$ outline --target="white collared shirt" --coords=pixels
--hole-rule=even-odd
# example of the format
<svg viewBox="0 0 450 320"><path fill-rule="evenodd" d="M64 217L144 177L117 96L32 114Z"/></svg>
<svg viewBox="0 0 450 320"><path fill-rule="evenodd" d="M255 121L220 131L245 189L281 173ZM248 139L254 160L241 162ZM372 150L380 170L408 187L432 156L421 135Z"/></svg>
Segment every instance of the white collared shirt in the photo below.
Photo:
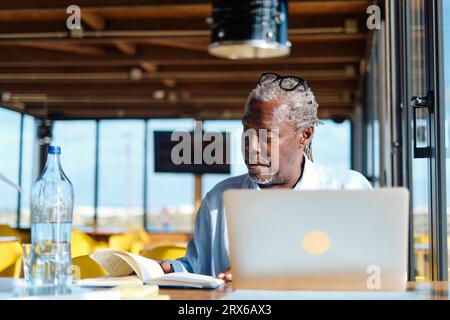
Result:
<svg viewBox="0 0 450 320"><path fill-rule="evenodd" d="M222 193L228 189L259 189L258 184L250 180L249 175L245 174L239 176L228 178L219 183L207 193L202 202L196 217L195 224L194 238L189 242L187 250L186 256L171 262L175 272L191 272L208 275L216 276L230 267L228 251L228 236L225 216L223 212ZM304 155L305 164L301 178L295 186L294 190L346 189L371 189L372 187L368 180L358 172L350 170L335 170L312 162Z"/></svg>

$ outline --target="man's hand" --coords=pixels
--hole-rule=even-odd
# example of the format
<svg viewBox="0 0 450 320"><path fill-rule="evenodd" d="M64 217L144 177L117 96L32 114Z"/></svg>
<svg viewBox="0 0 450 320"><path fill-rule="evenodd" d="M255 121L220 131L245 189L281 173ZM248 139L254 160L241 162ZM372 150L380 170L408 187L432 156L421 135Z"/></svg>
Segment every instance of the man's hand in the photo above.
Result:
<svg viewBox="0 0 450 320"><path fill-rule="evenodd" d="M217 278L220 279L224 280L225 281L231 281L232 279L232 275L230 267L229 269L225 270L225 271L218 274Z"/></svg>
<svg viewBox="0 0 450 320"><path fill-rule="evenodd" d="M165 274L169 273L173 273L174 271L174 270L171 264L167 262L163 261L155 260L159 263Z"/></svg>

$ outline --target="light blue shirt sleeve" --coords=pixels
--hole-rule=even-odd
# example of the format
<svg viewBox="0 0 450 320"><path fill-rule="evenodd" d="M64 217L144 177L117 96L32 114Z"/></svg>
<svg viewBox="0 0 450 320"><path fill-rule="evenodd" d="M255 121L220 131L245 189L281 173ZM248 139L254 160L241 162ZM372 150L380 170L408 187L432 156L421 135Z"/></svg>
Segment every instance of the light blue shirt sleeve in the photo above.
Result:
<svg viewBox="0 0 450 320"><path fill-rule="evenodd" d="M184 257L176 259L175 261L171 260L165 260L172 265L174 272L191 272L201 274L211 274L210 267L212 259L211 254L212 250L211 233L211 228L209 207L207 197L202 202L196 216L195 223L194 235L193 239L189 241L187 248L186 254Z"/></svg>

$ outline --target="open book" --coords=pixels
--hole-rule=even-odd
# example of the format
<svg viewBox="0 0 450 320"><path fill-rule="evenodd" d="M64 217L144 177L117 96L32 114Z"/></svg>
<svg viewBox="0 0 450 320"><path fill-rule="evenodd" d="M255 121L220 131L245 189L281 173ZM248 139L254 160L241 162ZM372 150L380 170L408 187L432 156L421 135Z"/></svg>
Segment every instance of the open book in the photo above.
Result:
<svg viewBox="0 0 450 320"><path fill-rule="evenodd" d="M196 274L185 272L181 272L165 274L158 262L148 258L133 254L123 250L115 249L99 249L89 256L109 273L109 276L89 279L84 279L77 282L81 286L109 286L128 285L141 283L163 286L168 286L200 288L215 288L223 284L225 281L209 276Z"/></svg>

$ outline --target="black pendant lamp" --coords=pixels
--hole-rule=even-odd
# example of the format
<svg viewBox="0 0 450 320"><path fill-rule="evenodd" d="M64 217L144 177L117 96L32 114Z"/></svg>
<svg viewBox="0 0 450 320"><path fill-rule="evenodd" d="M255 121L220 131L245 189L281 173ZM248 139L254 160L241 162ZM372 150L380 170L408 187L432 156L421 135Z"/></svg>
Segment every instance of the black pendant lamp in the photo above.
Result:
<svg viewBox="0 0 450 320"><path fill-rule="evenodd" d="M287 38L287 0L213 0L212 27L212 41L208 48L210 54L218 57L232 59L249 59L272 58L285 56L289 54L290 50L290 43Z"/></svg>

